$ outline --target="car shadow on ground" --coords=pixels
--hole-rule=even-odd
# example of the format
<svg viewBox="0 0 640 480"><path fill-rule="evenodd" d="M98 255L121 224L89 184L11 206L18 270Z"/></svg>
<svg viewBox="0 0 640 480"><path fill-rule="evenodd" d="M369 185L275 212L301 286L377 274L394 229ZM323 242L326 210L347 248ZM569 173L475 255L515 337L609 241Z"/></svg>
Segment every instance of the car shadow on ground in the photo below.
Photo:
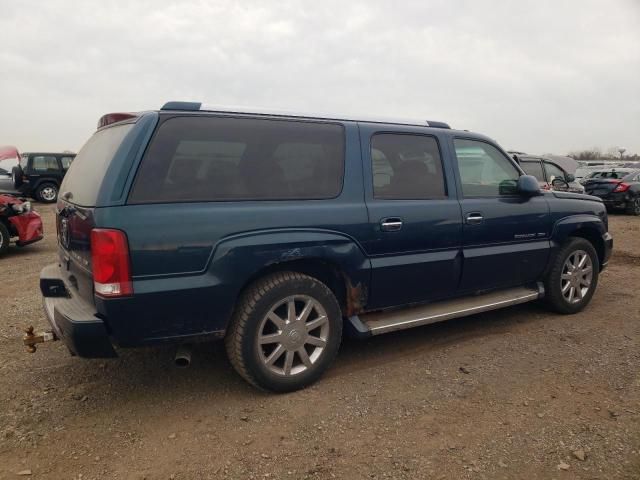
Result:
<svg viewBox="0 0 640 480"><path fill-rule="evenodd" d="M119 358L112 360L91 360L69 359L74 362L83 362L82 368L73 369L76 374L92 377L91 390L97 387L119 392L132 392L129 400L133 402L158 402L170 391L175 401L191 401L199 397L207 398L231 395L242 398L262 398L271 394L260 392L247 384L232 368L226 357L223 342L196 344L192 346L192 364L187 368L179 368L174 365L175 346L166 346L119 350ZM494 335L502 334L514 328L516 324L542 321L548 313L535 303L507 308L503 310L485 313L374 337L364 340L345 338L335 362L323 378L310 389L321 390L334 381L373 368L386 362L393 362L427 351L433 351L436 355L448 347L465 342L479 342ZM108 386L103 384L104 372L108 372ZM82 384L77 377L74 383ZM123 408L120 402L116 408Z"/></svg>

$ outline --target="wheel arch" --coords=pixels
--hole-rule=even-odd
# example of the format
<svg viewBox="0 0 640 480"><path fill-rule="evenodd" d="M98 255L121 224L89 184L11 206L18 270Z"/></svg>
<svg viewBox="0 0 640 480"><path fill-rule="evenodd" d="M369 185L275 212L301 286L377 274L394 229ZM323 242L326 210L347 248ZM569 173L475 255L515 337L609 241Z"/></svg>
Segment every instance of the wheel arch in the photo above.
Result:
<svg viewBox="0 0 640 480"><path fill-rule="evenodd" d="M582 238L590 242L594 247L598 256L599 265L601 270L606 259L606 250L604 236L606 233L606 228L602 219L596 215L573 215L562 219L555 224L552 236L552 240L555 245L554 250L558 250L567 241L573 238Z"/></svg>
<svg viewBox="0 0 640 480"><path fill-rule="evenodd" d="M354 284L349 275L336 263L325 258L317 257L309 257L278 262L267 265L253 273L245 282L240 289L240 294L261 278L274 273L287 271L300 273L316 279L322 282L332 291L340 306L343 316L355 315L364 308L367 293L366 288L362 283Z"/></svg>
<svg viewBox="0 0 640 480"><path fill-rule="evenodd" d="M582 238L590 242L594 247L598 256L599 266L602 267L605 257L605 246L604 241L602 237L596 229L592 228L582 227L570 233L569 238Z"/></svg>

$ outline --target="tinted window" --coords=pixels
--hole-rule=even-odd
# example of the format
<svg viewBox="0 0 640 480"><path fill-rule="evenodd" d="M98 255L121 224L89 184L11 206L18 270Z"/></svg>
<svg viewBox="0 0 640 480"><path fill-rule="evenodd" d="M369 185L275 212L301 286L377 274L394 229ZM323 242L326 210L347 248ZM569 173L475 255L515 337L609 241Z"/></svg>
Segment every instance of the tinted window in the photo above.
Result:
<svg viewBox="0 0 640 480"><path fill-rule="evenodd" d="M63 157L59 160L61 160L62 167L66 172L70 166L73 160L73 157L70 157L66 156L68 157Z"/></svg>
<svg viewBox="0 0 640 480"><path fill-rule="evenodd" d="M547 174L547 178L549 179L549 182L552 182L554 178L560 178L564 180L565 178L565 172L555 165L547 162L544 162L545 169Z"/></svg>
<svg viewBox="0 0 640 480"><path fill-rule="evenodd" d="M464 196L495 196L516 193L516 188L519 172L509 159L496 148L486 142L462 139L455 139L454 141Z"/></svg>
<svg viewBox="0 0 640 480"><path fill-rule="evenodd" d="M55 156L34 156L32 162L32 168L34 171L41 172L59 171L60 169L57 160Z"/></svg>
<svg viewBox="0 0 640 480"><path fill-rule="evenodd" d="M109 165L127 133L133 128L133 124L124 124L97 131L85 144L74 159L62 183L61 192L71 192L73 196L70 201L82 206L94 206L98 193L98 189Z"/></svg>
<svg viewBox="0 0 640 480"><path fill-rule="evenodd" d="M539 181L544 182L545 179L541 164L539 161L521 161L520 165L526 174L534 176Z"/></svg>
<svg viewBox="0 0 640 480"><path fill-rule="evenodd" d="M401 134L377 134L372 137L371 146L371 152L373 176L374 197L382 199L419 199L442 198L446 196L442 165L437 142L433 137L417 135Z"/></svg>
<svg viewBox="0 0 640 480"><path fill-rule="evenodd" d="M344 135L342 127L334 124L277 120L191 116L169 118L159 127L141 164L129 199L130 203L189 201L312 199L333 198L341 192L344 163Z"/></svg>

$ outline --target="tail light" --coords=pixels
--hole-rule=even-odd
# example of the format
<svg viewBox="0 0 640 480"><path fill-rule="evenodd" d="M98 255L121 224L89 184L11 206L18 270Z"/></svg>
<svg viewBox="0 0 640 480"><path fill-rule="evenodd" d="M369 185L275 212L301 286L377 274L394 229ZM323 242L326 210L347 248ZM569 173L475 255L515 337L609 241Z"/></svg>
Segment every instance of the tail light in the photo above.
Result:
<svg viewBox="0 0 640 480"><path fill-rule="evenodd" d="M626 183L622 182L620 182L613 190L613 192L623 192L627 191L630 187L630 185Z"/></svg>
<svg viewBox="0 0 640 480"><path fill-rule="evenodd" d="M91 234L91 253L94 288L97 295L109 298L127 296L133 294L128 243L126 235L123 231L112 229L92 229Z"/></svg>

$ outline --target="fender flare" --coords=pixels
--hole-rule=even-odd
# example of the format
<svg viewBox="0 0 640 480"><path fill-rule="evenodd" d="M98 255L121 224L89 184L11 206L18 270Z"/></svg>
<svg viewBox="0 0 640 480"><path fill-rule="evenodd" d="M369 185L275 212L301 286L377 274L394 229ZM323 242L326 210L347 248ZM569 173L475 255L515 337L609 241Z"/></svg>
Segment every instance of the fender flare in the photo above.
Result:
<svg viewBox="0 0 640 480"><path fill-rule="evenodd" d="M370 261L356 240L341 232L319 229L280 229L274 230L248 232L223 239L215 246L207 269L210 274L215 276L220 283L231 285L232 293L237 297L247 284L260 277L262 272L286 268L287 263L322 262L336 269L342 274L347 290L348 303L362 307L366 299L370 281Z"/></svg>

